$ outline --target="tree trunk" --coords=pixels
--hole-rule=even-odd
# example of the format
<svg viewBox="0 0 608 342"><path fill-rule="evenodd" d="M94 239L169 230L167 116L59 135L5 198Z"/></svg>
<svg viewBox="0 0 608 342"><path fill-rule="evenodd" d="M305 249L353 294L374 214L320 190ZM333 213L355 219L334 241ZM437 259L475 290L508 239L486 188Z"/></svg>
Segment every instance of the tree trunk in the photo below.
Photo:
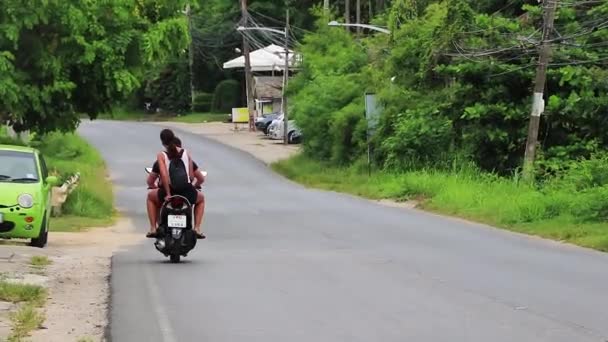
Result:
<svg viewBox="0 0 608 342"><path fill-rule="evenodd" d="M379 13L383 11L385 6L385 0L376 0L376 13Z"/></svg>

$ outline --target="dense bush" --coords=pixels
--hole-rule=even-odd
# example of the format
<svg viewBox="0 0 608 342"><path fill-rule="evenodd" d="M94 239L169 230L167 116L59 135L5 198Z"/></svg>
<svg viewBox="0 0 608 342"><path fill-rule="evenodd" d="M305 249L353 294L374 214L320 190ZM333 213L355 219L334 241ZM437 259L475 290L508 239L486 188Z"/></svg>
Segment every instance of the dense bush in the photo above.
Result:
<svg viewBox="0 0 608 342"><path fill-rule="evenodd" d="M208 93L197 93L195 97L193 107L193 111L200 112L210 112L211 110L211 106L213 99L213 95Z"/></svg>
<svg viewBox="0 0 608 342"><path fill-rule="evenodd" d="M505 10L495 1L470 2L465 0L421 1L393 1L388 15L377 18L379 24L388 24L392 30L390 37L378 34L356 39L343 30L328 28L325 21L321 20L316 31L306 36L300 49L304 56L304 69L291 84L290 107L308 140L303 145L310 156L340 164L353 162L365 154L361 120L364 114L363 94L367 89L377 92L384 107L379 129L374 141L377 163L390 170L451 165L455 158L472 160L480 169L506 175L517 172L522 163L531 103L537 47L521 38L540 39L538 28L541 18L540 5L525 5L525 1L514 1ZM563 173L570 161L589 157L608 147L608 137L603 130L608 124L608 68L600 60L608 51L608 30L591 30L588 23L601 22L608 14L608 2L559 7L556 25L560 34L571 36L567 44L555 44L554 63L548 70L546 110L541 123L538 171L542 177L552 177ZM490 51L489 56L476 58L462 54L465 48L469 51Z"/></svg>
<svg viewBox="0 0 608 342"><path fill-rule="evenodd" d="M175 113L182 113L190 110L191 103L190 94L190 79L187 60L182 59L168 65L160 74L157 78L148 83L143 94L143 101L150 101L152 104L152 108L161 108L164 112Z"/></svg>
<svg viewBox="0 0 608 342"><path fill-rule="evenodd" d="M320 23L318 33L307 36L301 49L306 58L304 60L304 70L292 83L289 89L290 99L288 103L290 112L305 136L304 144L307 151L318 158L330 160L338 164L353 162L364 151L365 141L364 100L363 95L366 89L366 76L362 71L368 61L364 50L346 31L328 27Z"/></svg>
<svg viewBox="0 0 608 342"><path fill-rule="evenodd" d="M227 113L231 112L232 108L239 107L240 103L240 85L238 81L234 80L224 80L219 83L216 88L213 95L212 108L214 112L223 112Z"/></svg>

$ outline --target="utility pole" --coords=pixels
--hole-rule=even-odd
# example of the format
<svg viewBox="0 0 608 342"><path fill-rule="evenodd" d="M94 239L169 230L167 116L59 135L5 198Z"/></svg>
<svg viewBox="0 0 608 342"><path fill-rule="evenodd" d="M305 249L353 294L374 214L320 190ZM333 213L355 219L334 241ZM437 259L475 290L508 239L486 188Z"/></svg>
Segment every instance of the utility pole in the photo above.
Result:
<svg viewBox="0 0 608 342"><path fill-rule="evenodd" d="M288 84L289 74L289 35L290 23L289 8L287 8L286 13L285 39L285 47L284 45L285 53L284 80L283 89L283 107L284 121L283 125L284 143L286 146L288 143L288 120L287 99L286 92Z"/></svg>
<svg viewBox="0 0 608 342"><path fill-rule="evenodd" d="M254 103L252 87L253 85L250 57L250 49L249 44L245 35L243 35L243 51L245 63L245 76L246 82L247 104L248 111L249 117L249 131L255 131L254 116ZM242 21L242 25L246 26L247 19L248 17L247 0L241 0Z"/></svg>
<svg viewBox="0 0 608 342"><path fill-rule="evenodd" d="M350 24L350 0L345 0L345 22L346 24ZM348 26L346 29L348 30Z"/></svg>
<svg viewBox="0 0 608 342"><path fill-rule="evenodd" d="M356 0L356 24L361 24L361 0ZM357 35L360 36L361 34L361 27L358 26L357 29Z"/></svg>
<svg viewBox="0 0 608 342"><path fill-rule="evenodd" d="M533 98L532 109L530 115L523 169L524 179L529 181L533 180L534 174L534 165L541 115L544 110L544 91L546 80L546 76L548 65L551 59L552 51L550 37L552 33L556 11L559 0L543 1L543 34L539 58L539 62L536 73Z"/></svg>
<svg viewBox="0 0 608 342"><path fill-rule="evenodd" d="M190 108L193 113L194 110L195 96L196 96L195 92L194 81L195 76L194 73L194 50L193 27L192 20L191 7L188 3L186 9L186 14L188 22L189 35L191 40L189 48L189 63L190 81L190 85L191 99Z"/></svg>
<svg viewBox="0 0 608 342"><path fill-rule="evenodd" d="M324 0L324 11L325 15L329 15L330 9L330 1L328 0Z"/></svg>

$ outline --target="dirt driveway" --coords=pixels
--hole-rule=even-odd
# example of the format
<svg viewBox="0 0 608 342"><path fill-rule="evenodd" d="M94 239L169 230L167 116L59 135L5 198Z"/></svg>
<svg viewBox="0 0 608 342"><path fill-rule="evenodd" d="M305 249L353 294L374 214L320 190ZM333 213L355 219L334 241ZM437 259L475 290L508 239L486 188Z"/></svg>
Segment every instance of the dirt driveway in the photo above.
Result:
<svg viewBox="0 0 608 342"><path fill-rule="evenodd" d="M261 160L267 164L271 164L277 161L289 158L298 152L300 148L299 145L284 145L281 141L271 140L259 132L250 132L246 129L242 129L243 125L236 131L234 124L213 122L209 123L193 124L169 122L158 122L157 125L170 128L179 129L195 134L199 134L224 144L246 152Z"/></svg>
<svg viewBox="0 0 608 342"><path fill-rule="evenodd" d="M0 242L0 273L14 281L44 286L48 289L49 295L44 311L46 318L42 329L33 331L30 341L51 342L102 341L107 320L107 310L109 290L110 260L113 253L124 247L135 244L143 240L142 234L135 234L133 226L129 220L120 220L114 227L93 229L86 232L74 233L50 233L49 244L44 250L8 242ZM4 340L10 333L9 313L15 306L0 301L0 341ZM32 272L29 262L33 256L47 256L52 263L41 272Z"/></svg>

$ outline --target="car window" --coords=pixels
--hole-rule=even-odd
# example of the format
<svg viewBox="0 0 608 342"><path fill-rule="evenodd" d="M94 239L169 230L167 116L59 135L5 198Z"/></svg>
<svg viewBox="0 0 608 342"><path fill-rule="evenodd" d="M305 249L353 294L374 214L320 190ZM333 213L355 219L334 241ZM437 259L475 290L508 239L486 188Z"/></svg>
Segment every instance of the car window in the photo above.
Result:
<svg viewBox="0 0 608 342"><path fill-rule="evenodd" d="M39 175L34 153L9 151L0 151L0 182L24 182L39 181Z"/></svg>
<svg viewBox="0 0 608 342"><path fill-rule="evenodd" d="M44 181L48 176L48 170L45 159L44 158L40 153L39 156L42 178Z"/></svg>

